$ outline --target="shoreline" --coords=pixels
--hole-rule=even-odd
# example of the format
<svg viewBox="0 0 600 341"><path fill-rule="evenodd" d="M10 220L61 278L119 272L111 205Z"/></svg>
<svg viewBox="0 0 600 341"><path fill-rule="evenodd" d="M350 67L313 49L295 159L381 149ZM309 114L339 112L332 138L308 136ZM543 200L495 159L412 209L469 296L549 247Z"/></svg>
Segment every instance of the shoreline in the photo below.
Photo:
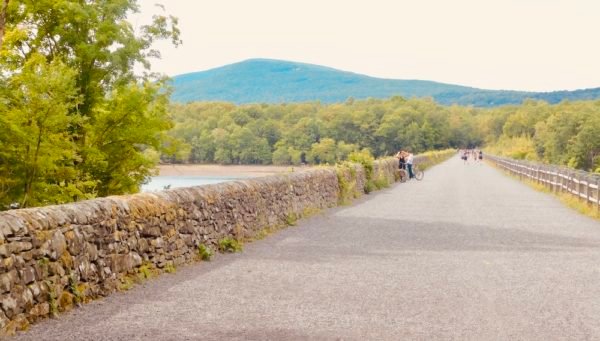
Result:
<svg viewBox="0 0 600 341"><path fill-rule="evenodd" d="M311 168L308 166L286 166L264 165L229 165L207 164L162 164L155 167L158 172L157 176L233 176L256 177L264 176L301 170Z"/></svg>

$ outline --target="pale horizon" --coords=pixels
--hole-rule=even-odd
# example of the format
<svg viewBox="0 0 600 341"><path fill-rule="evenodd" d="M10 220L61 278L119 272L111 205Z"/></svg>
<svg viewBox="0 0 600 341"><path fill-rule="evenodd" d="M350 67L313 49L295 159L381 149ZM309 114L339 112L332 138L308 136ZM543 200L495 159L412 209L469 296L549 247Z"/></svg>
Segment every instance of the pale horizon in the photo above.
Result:
<svg viewBox="0 0 600 341"><path fill-rule="evenodd" d="M325 3L314 0L298 1L259 0L250 2L231 0L196 2L181 0L163 1L167 13L179 18L183 44L177 49L163 41L155 45L162 52L162 60L152 60L153 70L170 76L206 70L251 59L273 59L320 65L336 69L379 78L425 80L493 90L549 91L570 90L600 87L600 46L596 43L600 25L597 14L600 10L600 3L589 0L523 0L486 1L458 0L448 3L441 1L398 1L376 0L368 2L331 0ZM135 27L147 22L153 13L162 13L161 9L153 5L161 0L140 0L141 13L130 18Z"/></svg>

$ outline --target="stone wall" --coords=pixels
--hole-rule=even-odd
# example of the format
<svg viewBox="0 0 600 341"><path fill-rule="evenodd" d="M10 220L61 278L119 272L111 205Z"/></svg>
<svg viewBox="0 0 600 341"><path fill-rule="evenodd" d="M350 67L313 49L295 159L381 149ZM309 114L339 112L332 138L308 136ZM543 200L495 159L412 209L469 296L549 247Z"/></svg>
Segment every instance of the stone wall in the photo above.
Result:
<svg viewBox="0 0 600 341"><path fill-rule="evenodd" d="M216 251L218 242L227 237L238 240L251 239L263 230L281 227L311 212L337 205L340 201L340 177L354 180L355 186L354 197L361 195L366 182L365 173L361 166L354 165L354 170L325 168L240 181L125 196L116 196L64 205L0 212L0 330L4 333L11 333L40 318L60 312L86 301L130 286L132 280L149 271L163 271L199 259L198 250L200 245ZM375 162L373 174L394 183L394 174L398 164L395 158Z"/></svg>
<svg viewBox="0 0 600 341"><path fill-rule="evenodd" d="M195 260L198 256L198 246L202 244L214 250L219 240L228 237L240 240L251 238L262 229L279 227L308 212L338 205L338 183L335 171L331 169L318 169L301 172L205 186L99 199L65 205L0 212L0 327L8 333L42 317L71 308L77 304L95 297L107 295L121 287L144 266L146 270L172 267Z"/></svg>

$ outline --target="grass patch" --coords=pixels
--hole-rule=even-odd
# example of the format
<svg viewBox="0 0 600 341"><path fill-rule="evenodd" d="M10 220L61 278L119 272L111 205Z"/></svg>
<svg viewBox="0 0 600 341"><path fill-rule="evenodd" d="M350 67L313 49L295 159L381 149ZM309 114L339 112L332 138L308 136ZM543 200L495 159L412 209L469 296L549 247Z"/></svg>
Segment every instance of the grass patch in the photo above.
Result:
<svg viewBox="0 0 600 341"><path fill-rule="evenodd" d="M133 288L135 282L131 277L127 276L125 276L120 280L120 284L118 286L118 290L121 291L127 291Z"/></svg>
<svg viewBox="0 0 600 341"><path fill-rule="evenodd" d="M377 190L389 187L390 185L388 181L384 176L380 174L373 182L374 185Z"/></svg>
<svg viewBox="0 0 600 341"><path fill-rule="evenodd" d="M174 264L171 262L169 262L165 265L164 270L167 273L174 273L176 272L176 268Z"/></svg>
<svg viewBox="0 0 600 341"><path fill-rule="evenodd" d="M580 213L600 221L600 211L594 206L582 201L578 200L577 197L567 193L557 193L558 198L560 199L562 203Z"/></svg>
<svg viewBox="0 0 600 341"><path fill-rule="evenodd" d="M344 205L349 204L351 200L355 197L356 187L356 171L353 165L345 162L336 166L336 172L338 183L338 205ZM350 180L346 179L349 174Z"/></svg>
<svg viewBox="0 0 600 341"><path fill-rule="evenodd" d="M302 218L305 218L313 216L318 214L322 211L320 209L312 207L307 207L303 209L302 214Z"/></svg>
<svg viewBox="0 0 600 341"><path fill-rule="evenodd" d="M78 285L78 281L75 275L76 274L71 274L68 276L69 284L69 289L73 295L74 296L73 298L74 302L76 305L80 305L83 301L83 294L81 290L80 291L80 286Z"/></svg>
<svg viewBox="0 0 600 341"><path fill-rule="evenodd" d="M197 252L200 259L204 261L209 261L211 260L213 256L213 252L207 247L203 244L199 244L198 246L198 250Z"/></svg>
<svg viewBox="0 0 600 341"><path fill-rule="evenodd" d="M376 190L377 188L374 181L372 180L367 180L365 183L364 190L365 194L368 194Z"/></svg>
<svg viewBox="0 0 600 341"><path fill-rule="evenodd" d="M58 309L57 294L55 288L55 287L52 282L48 281L46 281L46 285L48 286L48 296L49 310L50 316L54 318L58 316Z"/></svg>
<svg viewBox="0 0 600 341"><path fill-rule="evenodd" d="M242 250L242 244L238 241L234 239L229 237L225 237L218 242L219 251L227 253L232 253L241 252Z"/></svg>
<svg viewBox="0 0 600 341"><path fill-rule="evenodd" d="M433 151L429 151L422 153L417 156L421 157L425 157L426 159L425 161L421 161L418 163L420 170L424 171L431 167L444 161L456 155L457 151L454 149L445 149L447 150Z"/></svg>
<svg viewBox="0 0 600 341"><path fill-rule="evenodd" d="M507 176L515 180L518 180L526 184L530 187L540 192L554 195L566 206L582 214L597 220L600 220L600 211L594 206L579 200L579 198L567 192L554 192L546 186L528 178L522 178L508 171L497 166L491 161L487 161L487 164L499 170Z"/></svg>
<svg viewBox="0 0 600 341"><path fill-rule="evenodd" d="M260 230L256 233L256 234L251 241L254 240L260 240L265 238L272 233L270 229L268 228L264 228Z"/></svg>
<svg viewBox="0 0 600 341"><path fill-rule="evenodd" d="M285 222L287 226L296 226L297 224L298 217L297 216L295 213L288 213L285 218Z"/></svg>
<svg viewBox="0 0 600 341"><path fill-rule="evenodd" d="M139 267L138 271L140 279L148 279L152 278L154 274L153 272L153 268L152 264L148 263L145 263Z"/></svg>

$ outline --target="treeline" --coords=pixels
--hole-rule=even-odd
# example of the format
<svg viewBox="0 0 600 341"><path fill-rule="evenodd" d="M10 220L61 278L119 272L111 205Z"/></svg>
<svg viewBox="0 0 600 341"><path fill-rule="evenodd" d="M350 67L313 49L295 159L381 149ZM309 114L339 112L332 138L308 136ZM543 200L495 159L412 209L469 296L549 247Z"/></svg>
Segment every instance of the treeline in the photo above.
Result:
<svg viewBox="0 0 600 341"><path fill-rule="evenodd" d="M163 161L172 162L238 164L267 164L334 163L345 158L349 153L367 148L375 157L392 155L401 148L409 149L415 152L461 146L476 146L482 142L473 124L474 110L462 107L444 107L428 99L405 99L400 96L384 100L371 99L359 101L349 100L344 103L326 105L315 103L236 105L225 103L192 103L184 105L172 104L171 111L175 127L168 133L174 138L180 139L186 143L176 153L162 154Z"/></svg>
<svg viewBox="0 0 600 341"><path fill-rule="evenodd" d="M128 14L137 10L136 0L79 1L69 0L40 1L36 0L3 0L0 6L0 208L34 206L68 202L105 195L137 192L140 184L154 171L156 161L146 156L151 147L159 151L165 139L164 132L172 127L168 112L169 94L164 91L164 79L149 72L149 58L159 54L151 49L152 42L161 39L171 39L176 45L179 41L176 19L165 16L155 16L154 21L136 31L126 20ZM135 75L132 68L137 64L147 68L143 75Z"/></svg>
<svg viewBox="0 0 600 341"><path fill-rule="evenodd" d="M527 101L523 105L484 110L477 120L479 133L484 137L488 151L518 159L524 159L566 166L593 172L600 172L600 100L592 101L563 102L555 105L550 105L544 102Z"/></svg>
<svg viewBox="0 0 600 341"><path fill-rule="evenodd" d="M564 102L553 106L541 101L527 101L521 105L488 109L458 106L441 106L428 99L405 99L400 96L384 100L371 99L359 101L349 100L344 103L327 105L316 103L235 105L227 103L192 103L184 105L172 105L171 111L175 126L168 134L184 142L175 153L166 153L161 156L165 162L244 164L267 164L332 163L345 159L350 152L366 148L376 157L391 155L401 148L419 152L435 149L485 147L488 151L517 158L543 161L588 170L598 170L600 166L600 101Z"/></svg>

